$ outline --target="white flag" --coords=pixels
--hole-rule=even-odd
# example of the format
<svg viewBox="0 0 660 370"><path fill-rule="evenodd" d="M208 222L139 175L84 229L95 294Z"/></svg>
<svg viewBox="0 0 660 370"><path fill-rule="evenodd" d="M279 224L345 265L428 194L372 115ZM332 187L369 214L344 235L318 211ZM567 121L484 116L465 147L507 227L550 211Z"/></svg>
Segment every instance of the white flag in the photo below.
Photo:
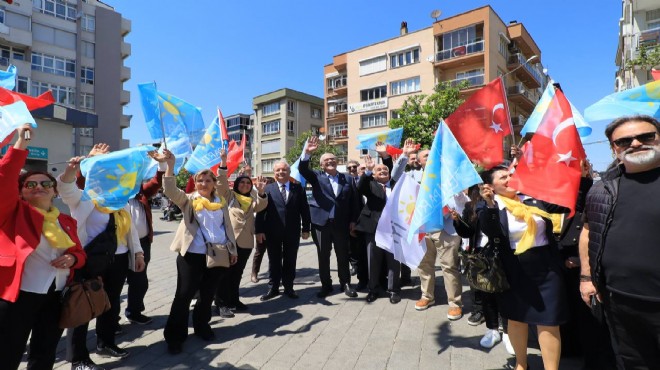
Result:
<svg viewBox="0 0 660 370"><path fill-rule="evenodd" d="M417 268L426 252L426 245L416 237L410 242L407 241L407 236L415 205L419 189L419 185L411 176L402 176L396 184L387 200L387 202L379 220L375 236L376 245L381 248L392 253L397 261L403 263L413 269Z"/></svg>

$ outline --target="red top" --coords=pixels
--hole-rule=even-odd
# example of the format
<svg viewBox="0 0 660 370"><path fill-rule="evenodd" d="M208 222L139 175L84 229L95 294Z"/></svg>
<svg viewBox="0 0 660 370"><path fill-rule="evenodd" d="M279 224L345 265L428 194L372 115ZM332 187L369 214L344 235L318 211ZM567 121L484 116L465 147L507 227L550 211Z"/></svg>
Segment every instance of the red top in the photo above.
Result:
<svg viewBox="0 0 660 370"><path fill-rule="evenodd" d="M21 150L10 147L7 153L0 161L0 194L4 195L0 199L0 298L11 302L15 302L19 294L24 267L26 259L39 245L41 238L44 216L35 209L29 203L19 198L18 183L19 173L24 164L28 154L28 150ZM68 215L60 214L58 220L61 226L75 244L72 248L67 248L66 253L73 255L77 259L70 272L68 280L73 278L73 269L80 269L86 263L86 255L78 238L76 221Z"/></svg>

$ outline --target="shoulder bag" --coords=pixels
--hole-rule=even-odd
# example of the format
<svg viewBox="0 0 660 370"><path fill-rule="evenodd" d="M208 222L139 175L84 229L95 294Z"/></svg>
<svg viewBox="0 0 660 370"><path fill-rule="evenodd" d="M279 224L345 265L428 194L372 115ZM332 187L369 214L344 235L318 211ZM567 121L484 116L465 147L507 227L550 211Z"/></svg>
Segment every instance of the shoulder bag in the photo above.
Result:
<svg viewBox="0 0 660 370"><path fill-rule="evenodd" d="M227 244L223 244L213 243L207 241L205 236L203 230L200 229L201 234L203 238L206 248L206 262L207 268L222 267L226 268L230 267L230 261L228 247L231 242L227 241ZM198 225L199 228L202 226L193 214L193 218Z"/></svg>
<svg viewBox="0 0 660 370"><path fill-rule="evenodd" d="M63 329L68 328L74 328L88 322L109 310L111 306L107 295L104 289L102 280L98 276L81 281L75 281L66 286L62 293L61 303L62 305L59 323L59 327Z"/></svg>
<svg viewBox="0 0 660 370"><path fill-rule="evenodd" d="M479 250L475 248L475 252L465 252L461 251L461 256L463 260L466 275L469 285L475 289L490 293L497 293L505 291L510 287L506 277L499 254L499 249L488 241L487 245Z"/></svg>

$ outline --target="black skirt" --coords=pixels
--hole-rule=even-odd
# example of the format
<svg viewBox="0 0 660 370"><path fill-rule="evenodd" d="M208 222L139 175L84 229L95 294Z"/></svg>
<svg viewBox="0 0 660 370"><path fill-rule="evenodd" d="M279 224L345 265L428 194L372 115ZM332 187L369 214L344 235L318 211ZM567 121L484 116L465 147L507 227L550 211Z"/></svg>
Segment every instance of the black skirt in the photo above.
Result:
<svg viewBox="0 0 660 370"><path fill-rule="evenodd" d="M509 319L533 325L555 326L560 325L568 321L569 317L563 271L557 248L553 246L534 247L519 255L514 255L512 250L501 254L504 268L510 285L510 289L498 295L498 302L503 316Z"/></svg>

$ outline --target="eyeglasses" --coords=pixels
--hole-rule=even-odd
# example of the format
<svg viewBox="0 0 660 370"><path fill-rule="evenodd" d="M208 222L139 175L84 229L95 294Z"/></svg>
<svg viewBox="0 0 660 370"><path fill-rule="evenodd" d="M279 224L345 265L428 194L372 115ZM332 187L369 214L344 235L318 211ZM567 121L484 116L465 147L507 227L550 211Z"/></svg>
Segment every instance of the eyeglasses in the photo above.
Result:
<svg viewBox="0 0 660 370"><path fill-rule="evenodd" d="M47 180L39 182L37 181L26 181L24 184L24 188L31 189L32 189L36 188L39 184L45 189L53 188L54 186L54 181L48 180Z"/></svg>
<svg viewBox="0 0 660 370"><path fill-rule="evenodd" d="M348 169L357 169L357 166L353 165L351 166L347 166Z"/></svg>
<svg viewBox="0 0 660 370"><path fill-rule="evenodd" d="M630 147L633 141L636 140L645 145L651 144L655 141L656 137L656 132L649 132L633 136L620 138L612 141L612 143L621 148L626 148Z"/></svg>

